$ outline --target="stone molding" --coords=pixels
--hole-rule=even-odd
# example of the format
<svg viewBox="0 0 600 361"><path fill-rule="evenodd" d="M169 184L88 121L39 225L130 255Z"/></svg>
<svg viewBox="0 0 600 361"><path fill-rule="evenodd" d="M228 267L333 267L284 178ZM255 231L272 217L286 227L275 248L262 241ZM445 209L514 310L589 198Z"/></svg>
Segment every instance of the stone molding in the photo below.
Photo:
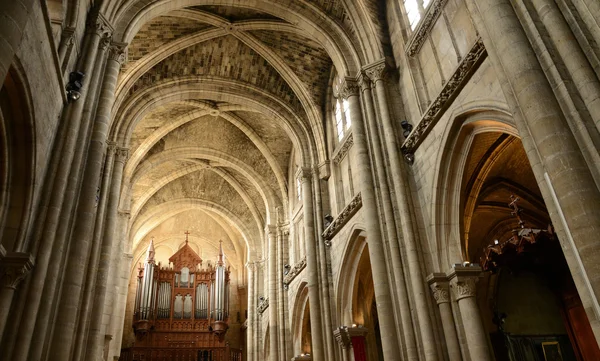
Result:
<svg viewBox="0 0 600 361"><path fill-rule="evenodd" d="M347 137L343 140L342 144L337 148L332 158L332 161L336 164L338 164L345 158L353 144L353 136L351 132L350 132Z"/></svg>
<svg viewBox="0 0 600 361"><path fill-rule="evenodd" d="M286 274L283 281L284 285L284 288L287 289L289 285L301 272L306 266L306 257L304 257L297 263L293 266L287 275Z"/></svg>
<svg viewBox="0 0 600 361"><path fill-rule="evenodd" d="M475 297L476 293L476 283L483 275L481 267L476 265L462 266L457 265L448 272L447 276L450 282L450 285L453 290L455 298L458 302L461 299L471 297Z"/></svg>
<svg viewBox="0 0 600 361"><path fill-rule="evenodd" d="M269 298L265 298L263 301L259 302L258 307L257 305L257 310L260 315L262 315L264 312L269 306Z"/></svg>
<svg viewBox="0 0 600 361"><path fill-rule="evenodd" d="M362 206L362 202L361 193L358 193L349 203L338 215L328 227L324 231L322 234L323 237L326 241L326 245L330 246L330 241L342 228Z"/></svg>
<svg viewBox="0 0 600 361"><path fill-rule="evenodd" d="M17 286L28 274L34 266L34 258L31 254L22 252L8 252L1 258L0 267L0 279L4 287L15 290Z"/></svg>
<svg viewBox="0 0 600 361"><path fill-rule="evenodd" d="M331 175L330 162L329 160L325 160L317 166L319 177L322 180L327 180L329 179Z"/></svg>
<svg viewBox="0 0 600 361"><path fill-rule="evenodd" d="M442 273L433 273L426 278L429 284L434 298L437 304L448 303L450 302L449 283L448 279L446 275Z"/></svg>
<svg viewBox="0 0 600 361"><path fill-rule="evenodd" d="M401 149L404 154L414 154L415 151L442 116L444 112L451 104L488 54L480 37L475 43L469 52L460 63L455 71L436 98L431 104L414 129L402 144Z"/></svg>
<svg viewBox="0 0 600 361"><path fill-rule="evenodd" d="M406 54L411 57L417 54L426 40L437 20L442 12L447 0L434 0L429 6L425 14L414 31L411 38L406 45Z"/></svg>

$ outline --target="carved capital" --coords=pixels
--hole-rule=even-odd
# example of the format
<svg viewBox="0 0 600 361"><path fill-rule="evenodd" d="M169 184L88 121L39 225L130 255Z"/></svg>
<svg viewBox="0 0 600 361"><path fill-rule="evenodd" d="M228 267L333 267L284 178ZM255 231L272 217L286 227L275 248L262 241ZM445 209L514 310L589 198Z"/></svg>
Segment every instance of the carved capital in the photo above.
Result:
<svg viewBox="0 0 600 361"><path fill-rule="evenodd" d="M18 252L9 252L0 260L0 279L4 287L12 289L16 289L17 285L24 279L33 267L34 263L34 259L32 255L28 253Z"/></svg>
<svg viewBox="0 0 600 361"><path fill-rule="evenodd" d="M363 91L370 90L372 83L368 76L367 76L366 72L361 72L361 74L359 76L358 81L361 91Z"/></svg>
<svg viewBox="0 0 600 361"><path fill-rule="evenodd" d="M312 177L312 169L308 167L300 167L296 173L296 178L299 179L302 183L311 181Z"/></svg>
<svg viewBox="0 0 600 361"><path fill-rule="evenodd" d="M127 161L129 154L129 149L127 148L121 147L117 147L115 153L115 162L119 162L124 163Z"/></svg>
<svg viewBox="0 0 600 361"><path fill-rule="evenodd" d="M116 142L111 141L107 141L107 154L114 154L117 148L117 146Z"/></svg>
<svg viewBox="0 0 600 361"><path fill-rule="evenodd" d="M70 45L74 43L74 39L76 38L74 36L76 28L72 27L66 26L62 31L61 36L61 41L66 45Z"/></svg>
<svg viewBox="0 0 600 361"><path fill-rule="evenodd" d="M90 33L94 33L100 36L104 36L111 37L113 29L107 20L102 14L97 11L93 11L95 12L90 13L87 20L86 25L86 31Z"/></svg>
<svg viewBox="0 0 600 361"><path fill-rule="evenodd" d="M107 50L111 43L112 39L112 37L108 34L104 33L102 37L99 44L99 49L103 52Z"/></svg>
<svg viewBox="0 0 600 361"><path fill-rule="evenodd" d="M343 82L341 86L340 94L342 98L346 99L351 96L355 96L359 94L360 88L360 87L356 79L349 77L345 77Z"/></svg>
<svg viewBox="0 0 600 361"><path fill-rule="evenodd" d="M276 226L272 225L266 225L265 228L265 234L269 237L275 238L277 233L276 232L277 230Z"/></svg>
<svg viewBox="0 0 600 361"><path fill-rule="evenodd" d="M122 65L126 62L127 54L127 44L124 43L112 42L110 47L109 50L109 54L108 59L111 60L115 61Z"/></svg>
<svg viewBox="0 0 600 361"><path fill-rule="evenodd" d="M476 284L479 278L482 277L482 269L478 266L470 266L466 267L460 266L455 266L447 275L454 293L454 295L457 301L464 298L476 296Z"/></svg>
<svg viewBox="0 0 600 361"><path fill-rule="evenodd" d="M449 283L447 276L443 273L433 273L426 278L430 286L433 295L438 305L443 303L447 303L450 301L449 288L450 288Z"/></svg>
<svg viewBox="0 0 600 361"><path fill-rule="evenodd" d="M365 73L370 80L374 83L375 83L380 80L383 80L387 66L386 65L385 59L383 59L378 61L363 68Z"/></svg>

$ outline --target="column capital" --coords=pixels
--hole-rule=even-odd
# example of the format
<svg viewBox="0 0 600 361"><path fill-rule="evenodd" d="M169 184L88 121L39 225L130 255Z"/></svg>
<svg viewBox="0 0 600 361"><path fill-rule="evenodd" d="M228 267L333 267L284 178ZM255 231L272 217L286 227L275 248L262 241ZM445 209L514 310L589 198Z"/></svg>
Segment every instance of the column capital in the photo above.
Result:
<svg viewBox="0 0 600 361"><path fill-rule="evenodd" d="M355 78L349 77L345 77L342 84L341 85L340 95L345 99L349 98L350 96L354 96L359 95L360 88L359 84Z"/></svg>
<svg viewBox="0 0 600 361"><path fill-rule="evenodd" d="M112 60L117 62L121 65L122 65L126 62L127 58L127 48L128 44L124 43L116 42L112 41L110 45L109 52L109 60Z"/></svg>
<svg viewBox="0 0 600 361"><path fill-rule="evenodd" d="M476 284L479 278L483 277L482 270L479 266L475 266L454 266L447 274L450 285L454 292L455 297L457 301L464 298L476 296Z"/></svg>
<svg viewBox="0 0 600 361"><path fill-rule="evenodd" d="M113 141L106 141L107 147L107 152L110 154L114 154L114 151L115 153L117 147L117 143Z"/></svg>
<svg viewBox="0 0 600 361"><path fill-rule="evenodd" d="M119 162L124 163L126 162L129 156L129 149L127 148L121 147L117 147L115 153L115 162Z"/></svg>
<svg viewBox="0 0 600 361"><path fill-rule="evenodd" d="M367 91L365 90L370 90L371 88L372 83L365 71L361 71L361 72L358 77L358 83L362 92Z"/></svg>
<svg viewBox="0 0 600 361"><path fill-rule="evenodd" d="M99 48L102 52L106 51L109 47L111 43L112 39L111 34L107 33L103 33L105 34L102 34L102 38L100 39Z"/></svg>
<svg viewBox="0 0 600 361"><path fill-rule="evenodd" d="M1 258L0 267L0 279L4 287L12 289L16 289L18 283L24 279L34 266L34 258L31 254L22 252L8 252Z"/></svg>
<svg viewBox="0 0 600 361"><path fill-rule="evenodd" d="M317 165L317 169L319 177L319 179L323 180L327 180L329 179L331 175L330 160L326 160Z"/></svg>
<svg viewBox="0 0 600 361"><path fill-rule="evenodd" d="M265 225L265 233L270 237L275 237L277 233L277 227L274 225L267 224L269 225Z"/></svg>
<svg viewBox="0 0 600 361"><path fill-rule="evenodd" d="M446 274L442 273L433 273L426 278L429 284L435 300L438 305L443 303L447 303L450 301L449 292L450 285Z"/></svg>
<svg viewBox="0 0 600 361"><path fill-rule="evenodd" d="M309 167L299 167L297 172L296 173L296 178L300 180L302 182L307 182L311 181L312 177L312 169Z"/></svg>
<svg viewBox="0 0 600 361"><path fill-rule="evenodd" d="M86 31L91 33L95 33L100 36L108 36L108 37L112 36L113 28L105 17L98 10L94 10L94 11L90 13L87 19L86 26Z"/></svg>
<svg viewBox="0 0 600 361"><path fill-rule="evenodd" d="M387 69L387 65L385 59L382 59L378 61L363 67L363 69L368 78L374 83L380 80L383 80L383 77Z"/></svg>

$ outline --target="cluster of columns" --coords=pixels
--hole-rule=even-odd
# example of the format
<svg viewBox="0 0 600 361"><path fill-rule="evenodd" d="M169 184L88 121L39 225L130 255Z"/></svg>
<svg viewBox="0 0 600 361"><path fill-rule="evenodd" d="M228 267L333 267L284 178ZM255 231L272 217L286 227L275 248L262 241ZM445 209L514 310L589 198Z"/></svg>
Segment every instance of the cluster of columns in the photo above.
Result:
<svg viewBox="0 0 600 361"><path fill-rule="evenodd" d="M3 280L3 286L0 290L0 340L3 357L13 360L43 359L62 360L99 359L103 353L106 335L120 329L114 325L122 322L123 309L116 312L109 306L117 296L111 291L121 286L119 298L123 298L123 286L111 281L117 278L121 284L121 272L131 260L125 254L124 238L117 229L127 227L128 215L125 221L119 219L118 207L124 168L129 150L107 141L118 75L125 58L125 45L111 41L112 27L100 13L92 11L88 17L80 58L74 70L85 74L80 98L65 105L62 114L61 127L55 141L51 163L47 172L48 177L29 241L19 249L0 252L1 263L0 276ZM15 20L15 35L20 35L28 19L32 1L20 0L15 2L3 2L0 6L0 14ZM20 39L0 37L0 47L4 50L0 59L0 76L3 80L11 64ZM22 286L16 287L23 278Z"/></svg>
<svg viewBox="0 0 600 361"><path fill-rule="evenodd" d="M436 273L429 275L428 280L433 296L438 306L449 361L459 361L465 359L488 361L492 359L488 345L487 336L476 300L476 283L482 275L481 267L472 265L470 266L455 266L446 273ZM461 351L457 328L463 330L466 346ZM455 313L459 319L454 318ZM463 354L469 354L463 358ZM452 311L457 308L457 312Z"/></svg>

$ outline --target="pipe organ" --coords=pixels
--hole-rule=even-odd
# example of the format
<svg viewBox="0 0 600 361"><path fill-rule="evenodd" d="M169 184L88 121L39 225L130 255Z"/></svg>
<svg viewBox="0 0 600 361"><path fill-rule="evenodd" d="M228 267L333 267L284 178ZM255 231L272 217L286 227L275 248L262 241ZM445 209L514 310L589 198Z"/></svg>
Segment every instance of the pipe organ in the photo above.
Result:
<svg viewBox="0 0 600 361"><path fill-rule="evenodd" d="M149 246L145 263L139 269L135 302L133 326L136 336L134 347L122 350L122 360L146 360L233 361L241 360L241 352L230 349L223 338L229 326L229 268L225 266L224 258L221 245L217 261L214 265L203 266L203 260L189 247L186 231L186 244L169 259L170 266L164 266L155 263L153 240Z"/></svg>

